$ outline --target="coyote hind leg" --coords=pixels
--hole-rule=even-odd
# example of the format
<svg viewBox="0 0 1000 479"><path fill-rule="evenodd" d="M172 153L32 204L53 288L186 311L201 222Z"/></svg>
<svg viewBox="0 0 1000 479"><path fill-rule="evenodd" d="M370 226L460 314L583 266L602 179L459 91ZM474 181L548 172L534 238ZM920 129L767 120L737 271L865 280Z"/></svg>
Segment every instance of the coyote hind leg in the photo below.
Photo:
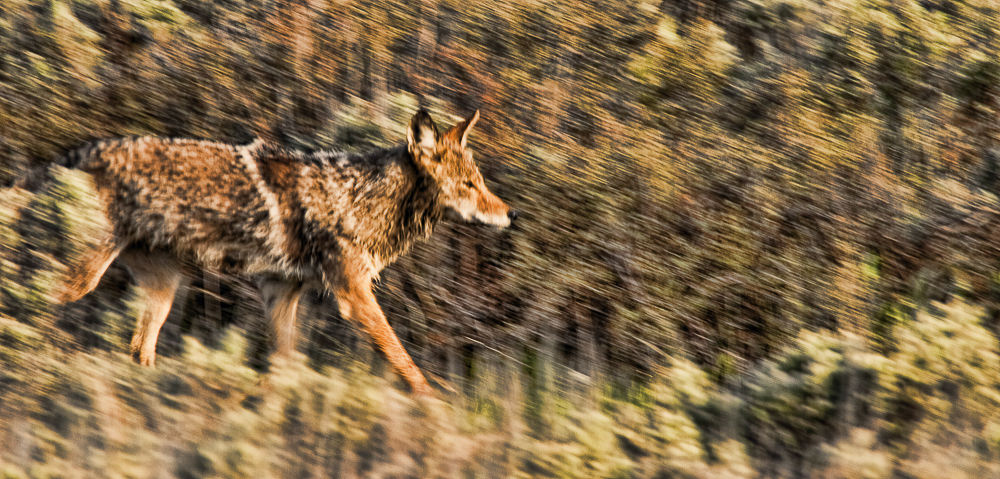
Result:
<svg viewBox="0 0 1000 479"><path fill-rule="evenodd" d="M155 365L156 346L159 332L169 314L175 294L182 281L182 270L176 259L167 254L133 250L126 250L120 256L130 271L145 301L145 306L138 319L137 328L131 342L131 354L134 361L145 366Z"/></svg>
<svg viewBox="0 0 1000 479"><path fill-rule="evenodd" d="M120 253L121 249L112 238L108 238L78 262L70 267L59 301L62 305L77 301L87 294L94 290L110 265Z"/></svg>
<svg viewBox="0 0 1000 479"><path fill-rule="evenodd" d="M274 336L275 352L277 356L289 356L294 351L296 334L296 320L297 308L303 289L303 283L299 281L274 278L264 278L259 283L259 287L269 322Z"/></svg>

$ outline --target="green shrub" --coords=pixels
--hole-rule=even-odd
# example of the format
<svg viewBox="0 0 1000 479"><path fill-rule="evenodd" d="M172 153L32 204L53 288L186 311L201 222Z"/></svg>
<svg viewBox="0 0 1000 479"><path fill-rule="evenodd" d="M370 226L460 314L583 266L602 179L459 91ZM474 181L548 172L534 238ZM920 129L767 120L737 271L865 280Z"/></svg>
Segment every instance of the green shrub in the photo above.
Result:
<svg viewBox="0 0 1000 479"><path fill-rule="evenodd" d="M836 440L838 432L856 419L846 415L845 409L850 402L856 402L857 391L871 390L864 383L874 380L871 369L882 366L881 358L864 352L857 338L841 336L827 332L802 331L791 348L772 362L766 362L748 377L744 412L745 433L751 447L751 452L765 468L773 467L772 462L777 458L789 462L796 477L804 477L811 468L822 465L816 461L822 444Z"/></svg>
<svg viewBox="0 0 1000 479"><path fill-rule="evenodd" d="M916 319L896 328L896 350L879 368L879 405L883 410L884 423L881 429L882 440L898 448L901 453L907 450L918 431L933 437L948 437L950 431L979 430L1000 416L1000 357L997 353L996 338L981 324L982 309L955 298L947 304L935 304L941 314L919 311Z"/></svg>

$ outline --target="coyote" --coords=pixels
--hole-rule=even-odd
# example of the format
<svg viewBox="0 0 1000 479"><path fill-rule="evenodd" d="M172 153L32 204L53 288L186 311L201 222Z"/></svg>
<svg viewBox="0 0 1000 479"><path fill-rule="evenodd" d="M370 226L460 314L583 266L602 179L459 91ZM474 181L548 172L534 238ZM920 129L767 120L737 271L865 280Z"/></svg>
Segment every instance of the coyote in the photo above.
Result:
<svg viewBox="0 0 1000 479"><path fill-rule="evenodd" d="M478 111L441 135L429 114L421 108L409 123L405 145L358 154L329 151L309 153L282 148L259 140L247 145L149 137L98 142L65 155L58 163L90 173L111 228L100 243L81 263L70 266L61 301L74 302L93 290L116 257L124 262L147 301L131 343L132 360L144 365L154 365L157 338L188 265L239 274L256 280L274 336L276 355L287 355L294 350L297 305L304 288L321 287L335 296L342 316L359 324L417 394L432 395L431 388L398 339L376 301L372 288L373 279L417 240L428 237L449 208L465 219L505 228L518 214L488 190L467 146L468 134L479 118Z"/></svg>

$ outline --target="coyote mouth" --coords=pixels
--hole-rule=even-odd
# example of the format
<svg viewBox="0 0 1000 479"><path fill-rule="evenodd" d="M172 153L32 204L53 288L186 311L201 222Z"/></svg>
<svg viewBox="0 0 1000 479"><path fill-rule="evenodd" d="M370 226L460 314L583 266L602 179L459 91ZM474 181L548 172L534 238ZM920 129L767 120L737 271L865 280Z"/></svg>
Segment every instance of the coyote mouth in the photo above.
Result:
<svg viewBox="0 0 1000 479"><path fill-rule="evenodd" d="M502 216L498 215L482 215L478 213L473 216L473 222L493 226L499 229L502 229L510 226L511 222L510 218L506 215Z"/></svg>
<svg viewBox="0 0 1000 479"><path fill-rule="evenodd" d="M457 222L462 222L470 224L479 225L491 226L499 229L503 229L510 226L511 222L510 218L507 216L492 214L488 215L477 212L473 212L468 214L463 214L457 210L449 207L446 213L446 219Z"/></svg>

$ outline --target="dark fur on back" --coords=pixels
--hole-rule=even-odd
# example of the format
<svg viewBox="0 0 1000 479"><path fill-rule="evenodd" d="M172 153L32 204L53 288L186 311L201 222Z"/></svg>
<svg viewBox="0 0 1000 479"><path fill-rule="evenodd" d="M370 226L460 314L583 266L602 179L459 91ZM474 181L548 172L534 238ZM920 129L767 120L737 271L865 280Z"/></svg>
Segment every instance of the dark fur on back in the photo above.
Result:
<svg viewBox="0 0 1000 479"><path fill-rule="evenodd" d="M78 168L93 175L98 192L104 200L119 242L152 250L165 250L201 265L246 274L271 273L306 279L327 279L326 266L349 244L367 252L374 274L402 254L417 240L429 236L442 214L436 181L416 167L404 146L356 154L332 151L302 152L259 141L245 146L208 141L143 137L100 142L70 152L55 164Z"/></svg>
<svg viewBox="0 0 1000 479"><path fill-rule="evenodd" d="M94 289L111 262L118 258L125 262L147 304L140 316L131 346L133 359L145 365L154 365L157 335L168 315L175 293L184 281L183 262L257 278L266 312L274 328L277 354L288 355L294 350L295 311L303 289L317 285L336 296L341 315L359 324L418 394L431 394L431 388L394 333L372 293L372 279L417 240L428 237L448 207L464 218L504 227L517 215L488 189L466 146L467 134L478 119L478 112L440 135L428 112L419 110L410 121L405 146L357 154L329 151L306 153L259 141L244 146L217 142L149 137L98 142L71 152L55 163L89 173L111 228L80 261L70 266L60 298L64 302L75 301ZM27 187L38 183L46 175L41 173L20 182Z"/></svg>

